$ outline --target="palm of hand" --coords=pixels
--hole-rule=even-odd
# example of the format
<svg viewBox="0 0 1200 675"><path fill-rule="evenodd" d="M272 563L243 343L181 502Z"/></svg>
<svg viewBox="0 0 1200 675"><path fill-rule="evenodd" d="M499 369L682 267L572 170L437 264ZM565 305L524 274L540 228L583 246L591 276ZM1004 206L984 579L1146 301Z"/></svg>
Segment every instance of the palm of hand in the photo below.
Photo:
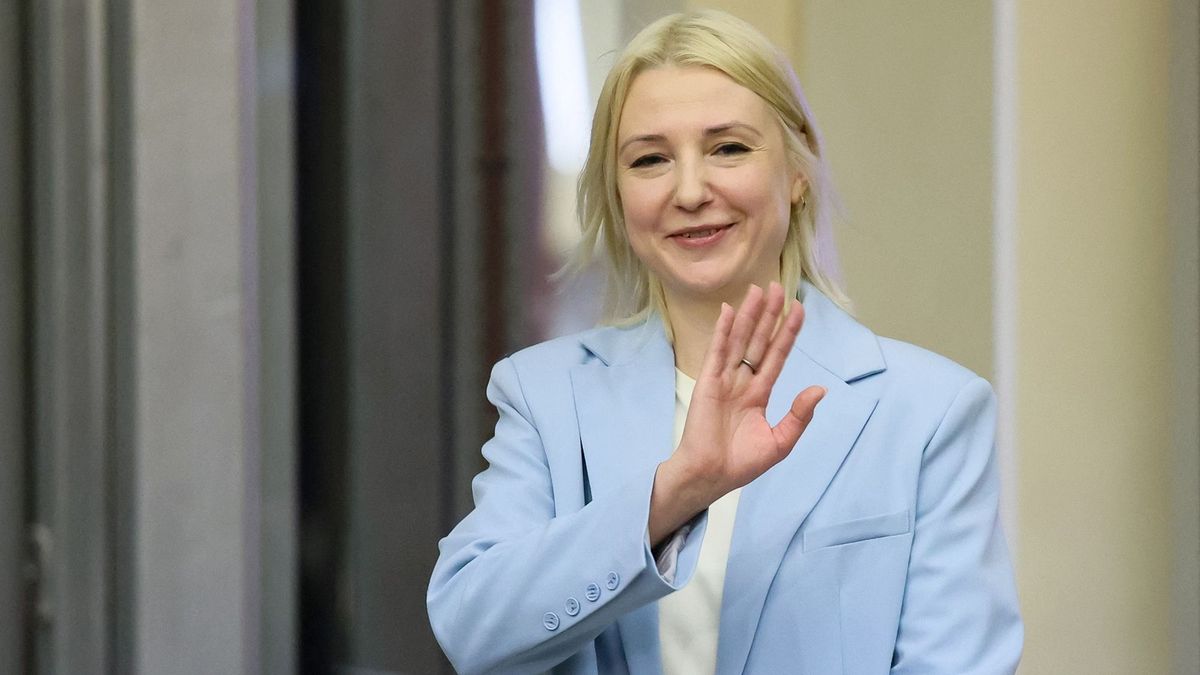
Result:
<svg viewBox="0 0 1200 675"><path fill-rule="evenodd" d="M809 387L797 395L789 411L774 428L765 417L765 409L772 389L802 324L804 310L797 301L782 322L783 292L776 283L766 293L753 286L736 314L727 306L723 307L693 395L679 448L675 451L677 459L690 467L689 473L708 486L713 501L726 493L749 483L787 456L812 417L813 410L825 392L819 387Z"/></svg>
<svg viewBox="0 0 1200 675"><path fill-rule="evenodd" d="M720 381L727 379L738 380L738 373L734 372L728 377L717 380L698 381L690 406L681 446L696 447L695 461L708 468L717 477L725 492L744 486L779 461L781 449L775 433L765 416L766 399L749 390L744 383Z"/></svg>

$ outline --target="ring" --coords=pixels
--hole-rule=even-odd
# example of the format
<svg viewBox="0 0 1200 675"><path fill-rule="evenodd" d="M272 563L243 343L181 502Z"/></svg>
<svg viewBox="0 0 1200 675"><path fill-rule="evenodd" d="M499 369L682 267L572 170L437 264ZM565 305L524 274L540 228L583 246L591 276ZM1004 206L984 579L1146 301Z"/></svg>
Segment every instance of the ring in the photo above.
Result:
<svg viewBox="0 0 1200 675"><path fill-rule="evenodd" d="M740 364L747 366L751 370L752 374L757 374L757 368L755 365L745 358L742 358Z"/></svg>

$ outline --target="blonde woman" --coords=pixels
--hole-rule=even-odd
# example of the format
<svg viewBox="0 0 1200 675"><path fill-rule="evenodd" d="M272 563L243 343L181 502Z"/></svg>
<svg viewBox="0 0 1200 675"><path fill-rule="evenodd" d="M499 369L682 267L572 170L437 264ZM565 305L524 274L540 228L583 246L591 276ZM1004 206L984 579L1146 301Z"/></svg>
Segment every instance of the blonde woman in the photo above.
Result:
<svg viewBox="0 0 1200 675"><path fill-rule="evenodd" d="M998 483L993 444L994 398L987 382L943 357L873 334L845 312L845 299L820 268L817 233L827 226L830 190L819 136L792 70L776 49L748 25L720 12L696 12L665 17L644 29L623 52L606 80L595 114L589 157L580 181L581 265L596 249L608 271L608 325L525 349L496 364L487 393L501 414L494 437L482 450L490 465L474 482L475 508L443 541L427 597L431 623L447 655L460 672L667 673L998 673L1015 671L1023 636L1007 552L998 522Z"/></svg>

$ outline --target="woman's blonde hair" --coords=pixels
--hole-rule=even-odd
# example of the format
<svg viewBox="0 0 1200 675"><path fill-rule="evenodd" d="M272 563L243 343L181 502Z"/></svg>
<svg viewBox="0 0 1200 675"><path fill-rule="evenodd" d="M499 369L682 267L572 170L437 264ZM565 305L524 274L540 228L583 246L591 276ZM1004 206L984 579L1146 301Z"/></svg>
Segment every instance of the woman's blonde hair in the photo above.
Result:
<svg viewBox="0 0 1200 675"><path fill-rule="evenodd" d="M627 238L616 174L616 145L620 116L633 80L644 70L663 66L715 68L762 98L772 108L784 131L789 161L806 180L806 193L800 204L793 205L780 263L781 280L785 288L796 289L803 278L844 308L849 308L849 300L819 265L818 234L830 226L835 199L819 135L796 76L786 59L762 34L743 21L720 11L702 10L664 16L639 32L617 59L605 81L596 106L588 155L577 185L577 209L583 236L568 269L583 270L599 257L608 269L603 321L620 325L638 321L655 312L666 318L665 299L661 283L636 256Z"/></svg>

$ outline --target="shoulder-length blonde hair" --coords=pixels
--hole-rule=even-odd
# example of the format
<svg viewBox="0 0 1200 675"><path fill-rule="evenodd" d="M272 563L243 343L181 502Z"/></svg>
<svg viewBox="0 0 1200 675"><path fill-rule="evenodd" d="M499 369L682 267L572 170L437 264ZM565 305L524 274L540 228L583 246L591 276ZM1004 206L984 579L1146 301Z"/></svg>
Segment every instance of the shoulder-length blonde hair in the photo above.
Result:
<svg viewBox="0 0 1200 675"><path fill-rule="evenodd" d="M616 173L616 145L620 116L633 80L644 70L666 66L715 68L759 96L771 106L785 134L788 159L807 181L803 201L791 209L789 226L780 262L780 278L785 288L797 289L803 278L845 309L850 301L819 265L818 234L830 226L834 196L822 150L821 139L793 69L782 54L762 34L743 21L720 11L702 10L664 16L639 32L618 58L607 77L598 100L592 126L588 156L578 181L577 210L583 235L568 269L581 270L599 258L606 268L607 283L603 322L622 325L644 319L651 312L666 316L662 283L645 267L632 250L627 237Z"/></svg>

